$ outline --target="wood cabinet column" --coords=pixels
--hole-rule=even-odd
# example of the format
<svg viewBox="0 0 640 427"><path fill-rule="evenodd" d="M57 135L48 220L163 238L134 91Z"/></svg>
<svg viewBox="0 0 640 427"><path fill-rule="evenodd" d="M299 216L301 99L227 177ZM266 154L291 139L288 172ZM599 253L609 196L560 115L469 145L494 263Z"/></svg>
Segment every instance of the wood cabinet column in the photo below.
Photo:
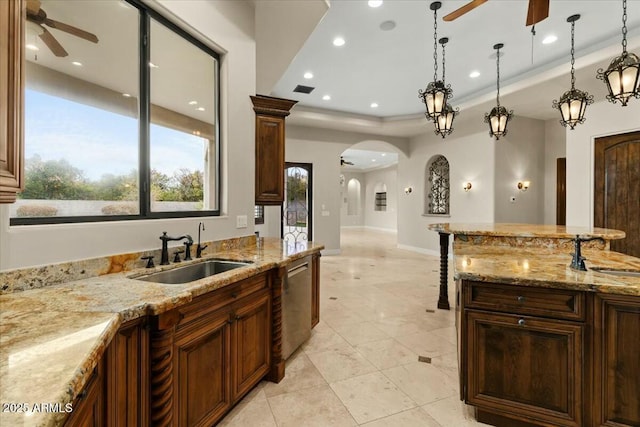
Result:
<svg viewBox="0 0 640 427"><path fill-rule="evenodd" d="M287 273L286 267L281 267L276 270L273 285L271 290L272 304L272 337L271 360L271 368L267 378L270 381L278 383L284 378L285 368L285 361L283 357L282 350L282 299L284 280Z"/></svg>

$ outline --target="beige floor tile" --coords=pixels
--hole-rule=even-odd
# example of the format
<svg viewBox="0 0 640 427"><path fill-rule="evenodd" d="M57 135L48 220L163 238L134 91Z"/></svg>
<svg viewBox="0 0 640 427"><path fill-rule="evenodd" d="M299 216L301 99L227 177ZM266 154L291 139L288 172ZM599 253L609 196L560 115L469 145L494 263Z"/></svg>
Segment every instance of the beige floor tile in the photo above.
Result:
<svg viewBox="0 0 640 427"><path fill-rule="evenodd" d="M386 376L401 390L413 399L417 404L422 405L455 395L457 394L456 382L445 373L430 364L421 362L414 363L383 370L382 373Z"/></svg>
<svg viewBox="0 0 640 427"><path fill-rule="evenodd" d="M418 358L417 354L393 339L389 338L384 340L368 342L358 345L354 348L375 366L379 369L385 369L393 367L416 362Z"/></svg>
<svg viewBox="0 0 640 427"><path fill-rule="evenodd" d="M400 390L387 378L380 371L329 384L356 421L360 424L391 415L416 406L416 403Z"/></svg>
<svg viewBox="0 0 640 427"><path fill-rule="evenodd" d="M473 426L486 426L487 424L477 422L474 417L473 408L460 401L458 396L453 396L448 398L444 399L422 406L422 409L426 412L442 426L468 427Z"/></svg>
<svg viewBox="0 0 640 427"><path fill-rule="evenodd" d="M327 383L305 353L301 351L297 351L286 361L285 376L279 384L268 382L264 384L264 393L269 397L281 394L322 385L327 385Z"/></svg>
<svg viewBox="0 0 640 427"><path fill-rule="evenodd" d="M302 427L353 426L357 424L340 400L328 385L316 387L279 395L267 399L278 427Z"/></svg>
<svg viewBox="0 0 640 427"><path fill-rule="evenodd" d="M446 340L440 339L440 338L429 334L429 332L425 332L423 333L417 333L409 335L396 337L399 342L407 347L421 356L434 357L445 354L451 353L456 351L456 345Z"/></svg>
<svg viewBox="0 0 640 427"><path fill-rule="evenodd" d="M348 349L340 350L333 350L317 353L308 354L309 358L327 382L329 383L369 373L377 370L375 366L353 348L349 347Z"/></svg>
<svg viewBox="0 0 640 427"><path fill-rule="evenodd" d="M347 324L334 327L334 330L353 346L363 343L385 339L390 337L386 333L377 328L373 322L359 322L361 323Z"/></svg>
<svg viewBox="0 0 640 427"><path fill-rule="evenodd" d="M459 383L458 360L458 356L457 352L442 355L432 358L431 364L436 367L442 371L455 381Z"/></svg>
<svg viewBox="0 0 640 427"><path fill-rule="evenodd" d="M326 312L321 312L321 317L328 325L334 329L337 329L338 327L360 323L366 321L366 318L359 315L359 314L346 309L339 313L332 311L328 313Z"/></svg>
<svg viewBox="0 0 640 427"><path fill-rule="evenodd" d="M421 408L414 408L399 413L361 425L368 427L442 427Z"/></svg>
<svg viewBox="0 0 640 427"><path fill-rule="evenodd" d="M260 390L259 393L251 393L244 398L218 425L221 427L244 427L248 426L257 427L276 427L277 425L273 416L268 402L265 395L264 391Z"/></svg>
<svg viewBox="0 0 640 427"><path fill-rule="evenodd" d="M351 348L348 342L341 336L332 330L313 330L310 338L306 343L302 344L301 349L308 354L333 350L347 350Z"/></svg>

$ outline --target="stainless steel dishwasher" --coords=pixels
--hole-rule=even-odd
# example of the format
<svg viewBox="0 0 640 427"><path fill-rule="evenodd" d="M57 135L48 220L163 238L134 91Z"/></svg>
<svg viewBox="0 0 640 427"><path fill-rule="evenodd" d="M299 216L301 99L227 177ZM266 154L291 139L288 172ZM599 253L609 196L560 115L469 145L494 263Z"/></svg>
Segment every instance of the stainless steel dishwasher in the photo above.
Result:
<svg viewBox="0 0 640 427"><path fill-rule="evenodd" d="M312 292L311 257L307 257L303 259L295 261L288 266L288 273L284 281L284 287L282 305L283 340L282 345L283 358L286 360L302 343L309 339L311 332L311 314Z"/></svg>

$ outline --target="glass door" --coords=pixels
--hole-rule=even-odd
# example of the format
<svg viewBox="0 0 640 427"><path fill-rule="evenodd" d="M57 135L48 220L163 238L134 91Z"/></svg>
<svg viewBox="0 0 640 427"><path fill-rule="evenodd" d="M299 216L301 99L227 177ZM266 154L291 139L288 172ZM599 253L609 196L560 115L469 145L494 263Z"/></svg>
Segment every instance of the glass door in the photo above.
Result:
<svg viewBox="0 0 640 427"><path fill-rule="evenodd" d="M312 164L308 163L291 163L287 162L285 165L285 193L284 202L282 206L281 225L281 235L283 240L293 243L304 242L312 240Z"/></svg>

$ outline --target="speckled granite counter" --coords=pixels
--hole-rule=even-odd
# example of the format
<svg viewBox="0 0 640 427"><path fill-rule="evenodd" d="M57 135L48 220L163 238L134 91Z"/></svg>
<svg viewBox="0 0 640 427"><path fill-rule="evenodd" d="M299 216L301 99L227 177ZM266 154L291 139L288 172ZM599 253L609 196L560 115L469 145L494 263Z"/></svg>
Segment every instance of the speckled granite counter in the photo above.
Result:
<svg viewBox="0 0 640 427"><path fill-rule="evenodd" d="M0 295L0 426L58 426L66 417L65 410L83 388L101 356L122 323L146 315L159 314L191 301L194 297L322 250L322 245L312 243L286 244L280 240L266 238L259 248L252 239L245 245L220 245L200 260L189 261L193 263L213 258L250 261L252 265L181 285L166 285L135 280L131 278L170 268L176 268L175 264L150 269L138 268L129 269L123 268L119 272L48 286ZM55 413L38 411L37 404L58 404ZM4 276L6 280L16 280L20 272L10 272Z"/></svg>

